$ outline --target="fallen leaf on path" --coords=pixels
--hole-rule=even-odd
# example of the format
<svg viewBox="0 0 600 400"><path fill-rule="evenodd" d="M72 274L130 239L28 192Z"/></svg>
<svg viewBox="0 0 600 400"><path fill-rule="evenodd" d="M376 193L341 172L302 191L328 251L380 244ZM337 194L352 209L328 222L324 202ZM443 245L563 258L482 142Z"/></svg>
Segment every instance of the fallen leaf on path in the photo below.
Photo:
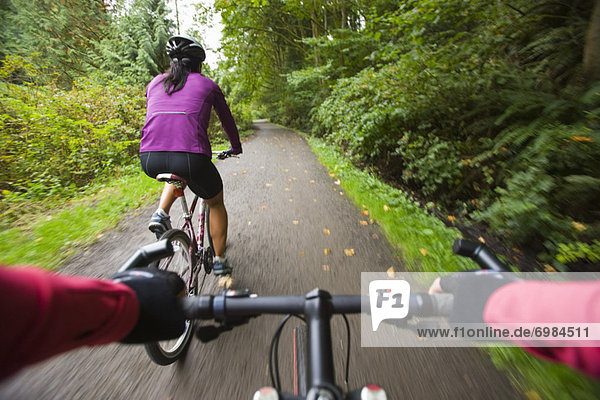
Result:
<svg viewBox="0 0 600 400"><path fill-rule="evenodd" d="M388 277L393 278L394 278L395 274L394 268L393 266L391 267L386 271L388 276Z"/></svg>
<svg viewBox="0 0 600 400"><path fill-rule="evenodd" d="M251 221L248 221L248 226L249 226L253 223Z"/></svg>
<svg viewBox="0 0 600 400"><path fill-rule="evenodd" d="M310 184L315 184L315 181L314 180L310 180Z"/></svg>
<svg viewBox="0 0 600 400"><path fill-rule="evenodd" d="M261 206L257 209L259 210L263 210L267 208L267 206Z"/></svg>
<svg viewBox="0 0 600 400"><path fill-rule="evenodd" d="M218 286L221 287L228 289L232 286L233 282L233 280L231 276L224 276L226 277L222 277L219 279Z"/></svg>
<svg viewBox="0 0 600 400"><path fill-rule="evenodd" d="M324 271L330 271L330 266L328 265L323 265L322 267Z"/></svg>
<svg viewBox="0 0 600 400"><path fill-rule="evenodd" d="M368 216L369 215L369 211L367 210L363 210L362 213L362 215Z"/></svg>
<svg viewBox="0 0 600 400"><path fill-rule="evenodd" d="M486 242L484 238L480 236L479 239L478 237L479 242L483 243L487 243Z"/></svg>
<svg viewBox="0 0 600 400"><path fill-rule="evenodd" d="M330 230L326 228L323 230L324 234L329 235L330 235Z"/></svg>
<svg viewBox="0 0 600 400"><path fill-rule="evenodd" d="M341 183L341 182L339 179L334 182L336 185L340 185Z"/></svg>
<svg viewBox="0 0 600 400"><path fill-rule="evenodd" d="M454 216L450 215L447 217L448 220L453 223L456 219Z"/></svg>
<svg viewBox="0 0 600 400"><path fill-rule="evenodd" d="M324 255L327 255L331 254L331 249L324 249Z"/></svg>
<svg viewBox="0 0 600 400"><path fill-rule="evenodd" d="M242 174L247 174L247 171L242 171Z"/></svg>
<svg viewBox="0 0 600 400"><path fill-rule="evenodd" d="M340 195L343 196L344 196L344 192L340 192Z"/></svg>
<svg viewBox="0 0 600 400"><path fill-rule="evenodd" d="M557 270L552 266L548 264L545 264L544 267L545 272L557 272Z"/></svg>
<svg viewBox="0 0 600 400"><path fill-rule="evenodd" d="M305 252L301 252L300 255L301 257L305 257Z"/></svg>
<svg viewBox="0 0 600 400"><path fill-rule="evenodd" d="M291 222L295 225L298 225L299 223L299 221L297 220L295 220Z"/></svg>
<svg viewBox="0 0 600 400"><path fill-rule="evenodd" d="M344 252L346 256L354 256L355 254L355 253L354 249L345 249Z"/></svg>
<svg viewBox="0 0 600 400"><path fill-rule="evenodd" d="M289 199L290 204L292 201L293 203L293 199Z"/></svg>
<svg viewBox="0 0 600 400"><path fill-rule="evenodd" d="M289 169L283 169L282 171L287 173L288 171L289 173Z"/></svg>
<svg viewBox="0 0 600 400"><path fill-rule="evenodd" d="M330 173L329 176L331 177L335 177L336 175L332 173Z"/></svg>
<svg viewBox="0 0 600 400"><path fill-rule="evenodd" d="M268 183L267 182L266 187L272 187L272 184Z"/></svg>
<svg viewBox="0 0 600 400"><path fill-rule="evenodd" d="M289 183L293 182L291 181L293 180L288 178L287 181Z"/></svg>
<svg viewBox="0 0 600 400"><path fill-rule="evenodd" d="M291 189L290 188L286 188L283 190L287 191L291 191Z"/></svg>
<svg viewBox="0 0 600 400"><path fill-rule="evenodd" d="M531 390L527 392L526 391L525 395L528 400L542 400L541 396L535 391L533 390Z"/></svg>
<svg viewBox="0 0 600 400"><path fill-rule="evenodd" d="M360 220L360 224L364 226L368 225L368 222L363 220Z"/></svg>

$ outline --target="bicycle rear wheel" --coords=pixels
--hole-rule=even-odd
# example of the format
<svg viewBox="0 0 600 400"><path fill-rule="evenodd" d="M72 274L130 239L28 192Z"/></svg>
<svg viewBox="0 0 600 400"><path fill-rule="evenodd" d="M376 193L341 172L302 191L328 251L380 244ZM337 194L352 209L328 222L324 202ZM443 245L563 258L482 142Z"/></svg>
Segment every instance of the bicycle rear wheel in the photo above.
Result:
<svg viewBox="0 0 600 400"><path fill-rule="evenodd" d="M295 327L293 331L294 359L294 395L301 396L306 396L308 384L307 368L307 354L308 350L307 333L307 329L306 325L300 325Z"/></svg>
<svg viewBox="0 0 600 400"><path fill-rule="evenodd" d="M171 271L176 273L183 279L186 284L186 296L192 296L196 295L197 288L195 284L191 288L188 284L190 276L193 272L193 268L195 261L195 250L191 248L191 242L189 237L184 231L173 229L166 232L161 236L161 240L166 239L170 241L173 246L174 254L150 265L159 269ZM168 365L176 361L183 355L189 344L192 337L193 329L193 321L189 320L185 324L185 329L182 335L175 339L171 340L147 343L144 346L149 357L156 363L160 365Z"/></svg>

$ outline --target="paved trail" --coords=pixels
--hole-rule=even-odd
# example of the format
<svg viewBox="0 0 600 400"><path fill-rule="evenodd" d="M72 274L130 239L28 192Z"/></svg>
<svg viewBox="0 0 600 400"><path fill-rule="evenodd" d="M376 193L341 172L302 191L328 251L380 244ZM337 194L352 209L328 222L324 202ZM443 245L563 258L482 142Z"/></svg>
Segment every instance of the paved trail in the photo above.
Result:
<svg viewBox="0 0 600 400"><path fill-rule="evenodd" d="M386 271L391 265L400 270L401 266L376 225L361 226L362 213L341 191L302 138L289 131L264 123L257 123L255 135L245 143L242 157L216 163L224 179L226 203L230 218L228 255L235 269L236 286L251 288L259 294L302 294L317 286L336 294L360 292L360 271ZM163 367L152 364L141 347L116 345L74 351L32 368L0 386L0 399L250 399L255 390L269 383L267 368L269 343L280 317L262 317L223 335L216 341L206 344L194 340L185 359L171 366ZM390 399L511 399L521 397L500 372L476 349L438 349L418 348L374 349L360 347L359 317L350 317L354 335L350 387L355 388L369 382L376 382L385 388ZM67 263L61 272L106 278L141 245L154 240L145 226L154 206L131 213L115 230L105 233L101 241ZM344 334L341 318L333 320L337 380L342 383ZM283 385L291 388L290 361L282 360ZM354 249L355 256L345 256L344 249ZM280 354L289 354L283 347Z"/></svg>

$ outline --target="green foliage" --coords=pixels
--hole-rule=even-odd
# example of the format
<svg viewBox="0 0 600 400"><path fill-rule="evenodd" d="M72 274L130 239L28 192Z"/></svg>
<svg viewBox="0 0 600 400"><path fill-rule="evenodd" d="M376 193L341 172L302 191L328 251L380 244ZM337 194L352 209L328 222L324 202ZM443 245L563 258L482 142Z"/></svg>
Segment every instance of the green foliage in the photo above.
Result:
<svg viewBox="0 0 600 400"><path fill-rule="evenodd" d="M139 150L139 134L144 118L145 101L139 88L105 86L83 80L77 82L72 90L66 91L52 86L38 87L0 83L0 145L2 155L0 159L0 189L2 193L2 212L11 204L7 200L29 199L33 200L71 193L76 189L80 190L99 177L109 174L118 166L131 164Z"/></svg>
<svg viewBox="0 0 600 400"><path fill-rule="evenodd" d="M115 81L127 84L146 84L155 76L166 71L170 61L165 51L165 45L172 32L174 24L168 17L169 11L166 7L165 0L139 0L129 4L117 5L117 9L112 12L114 20L108 33L102 40L96 43L95 63L100 67L95 76L101 80Z"/></svg>
<svg viewBox="0 0 600 400"><path fill-rule="evenodd" d="M486 348L485 352L489 354L494 364L504 371L509 374L514 385L529 398L556 399L567 400L572 399L583 400L590 400L597 399L600 395L600 383L577 372L564 364L548 361L532 355L520 348Z"/></svg>
<svg viewBox="0 0 600 400"><path fill-rule="evenodd" d="M25 0L8 0L9 6L5 9L1 31L4 39L0 43L0 53L7 55L18 55L37 67L40 74L37 79L46 83L57 82L64 87L69 87L75 79L86 75L88 68L93 65L91 54L96 42L102 38L110 22L105 2L84 0L57 1L49 0L37 0L33 2Z"/></svg>
<svg viewBox="0 0 600 400"><path fill-rule="evenodd" d="M585 261L593 263L597 263L600 262L600 241L595 240L591 243L584 243L580 242L568 243L561 243L558 245L558 249L556 257L557 261L563 264L573 263L579 261Z"/></svg>
<svg viewBox="0 0 600 400"><path fill-rule="evenodd" d="M124 213L157 200L162 186L148 177L136 167L113 169L110 177L104 183L93 186L83 195L78 195L67 204L63 203L58 207L54 206L48 209L49 203L44 201L44 208L27 216L27 221L22 220L18 226L8 227L0 230L0 265L35 265L49 269L56 269L69 257L97 240L102 232L115 226Z"/></svg>
<svg viewBox="0 0 600 400"><path fill-rule="evenodd" d="M384 183L372 174L358 169L346 158L331 146L316 138L310 138L309 142L321 162L326 165L334 176L341 181L341 186L358 207L368 210L370 218L380 225L388 240L397 251L407 269L418 271L439 272L464 270L474 268L467 259L454 255L451 250L454 240L461 236L457 229L447 227L439 220L431 216L422 207L403 192Z"/></svg>

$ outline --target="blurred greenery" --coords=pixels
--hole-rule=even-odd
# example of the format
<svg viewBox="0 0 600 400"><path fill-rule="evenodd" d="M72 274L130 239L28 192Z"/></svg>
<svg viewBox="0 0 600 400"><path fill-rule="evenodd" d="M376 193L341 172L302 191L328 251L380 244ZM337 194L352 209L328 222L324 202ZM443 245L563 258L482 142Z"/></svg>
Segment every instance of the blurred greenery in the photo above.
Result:
<svg viewBox="0 0 600 400"><path fill-rule="evenodd" d="M600 44L593 34L600 24L599 2L591 0L526 0L488 2L483 0L339 1L258 1L246 2L218 0L215 4L225 23L223 45L229 81L234 81L233 100L251 109L258 109L271 120L311 133L337 146L357 165L364 165L389 182L434 205L440 214L454 215L466 229L498 238L506 249L519 248L536 257L539 265L528 268L567 270L597 270L600 266L592 241L600 238L600 123L600 77L593 71L600 70ZM558 255L575 242L587 247L591 252L571 252L571 258Z"/></svg>
<svg viewBox="0 0 600 400"><path fill-rule="evenodd" d="M392 242L399 244L411 267L432 269L451 264L447 243L458 233L442 225L459 226L462 231L499 239L502 247L533 255L541 270L599 270L600 264L600 55L600 0L496 0L353 0L216 0L213 6L197 6L195 33L218 12L224 24L221 52L225 59L216 67L205 66L203 73L221 85L241 130L249 133L252 119L265 118L305 131L321 140L312 143L347 187L383 226L406 219L405 229L385 229ZM118 171L136 171L139 133L144 120L144 89L149 80L169 66L163 45L175 28L165 0L106 1L68 0L2 0L0 8L0 225L20 230L28 216L44 214L48 208L61 207L111 180ZM588 382L507 353L498 355L498 365L512 365L546 397L570 398L564 382L572 382L572 399L589 390ZM209 136L216 145L227 143L218 120L213 114ZM31 239L6 228L6 242ZM445 219L434 224L424 209ZM427 244L416 249L413 242ZM60 246L44 251L62 251Z"/></svg>

